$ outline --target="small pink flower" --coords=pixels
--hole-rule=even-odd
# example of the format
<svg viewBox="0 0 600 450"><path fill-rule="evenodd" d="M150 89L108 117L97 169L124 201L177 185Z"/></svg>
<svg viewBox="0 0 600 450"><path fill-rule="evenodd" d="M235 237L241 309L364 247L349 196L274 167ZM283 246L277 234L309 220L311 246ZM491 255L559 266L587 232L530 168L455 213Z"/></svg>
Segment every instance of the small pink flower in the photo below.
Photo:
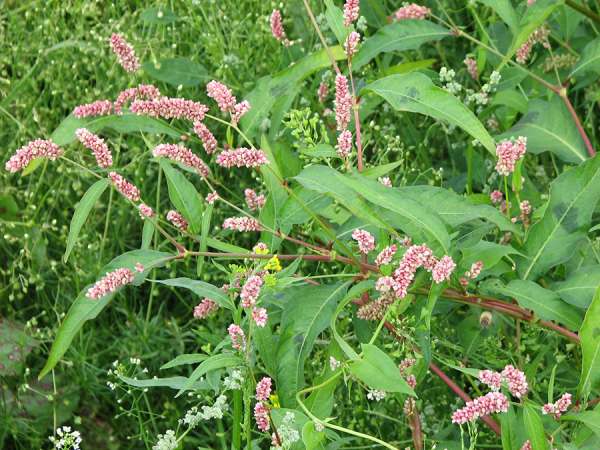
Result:
<svg viewBox="0 0 600 450"><path fill-rule="evenodd" d="M502 192L498 190L495 190L490 193L490 198L493 204L498 204L502 202L503 198L503 194Z"/></svg>
<svg viewBox="0 0 600 450"><path fill-rule="evenodd" d="M123 177L114 171L109 173L109 177L116 189L125 197L130 200L137 203L140 199L140 192L138 188Z"/></svg>
<svg viewBox="0 0 600 450"><path fill-rule="evenodd" d="M265 432L270 429L269 416L269 410L262 402L258 402L255 406L254 411L254 416L257 426L261 431Z"/></svg>
<svg viewBox="0 0 600 450"><path fill-rule="evenodd" d="M208 109L206 105L182 98L177 98L162 97L149 100L137 100L133 101L130 107L131 112L138 115L146 115L152 117L160 117L166 119L185 119L194 122L199 122L203 120Z"/></svg>
<svg viewBox="0 0 600 450"><path fill-rule="evenodd" d="M261 227L259 222L255 219L250 217L243 216L241 217L234 217L226 218L222 225L223 229L228 229L241 232L248 231L261 231Z"/></svg>
<svg viewBox="0 0 600 450"><path fill-rule="evenodd" d="M133 272L127 268L120 268L110 272L109 272L101 279L88 289L86 296L91 299L99 299L110 293L114 292L119 288L133 282L134 278Z"/></svg>
<svg viewBox="0 0 600 450"><path fill-rule="evenodd" d="M92 151L99 167L104 168L109 168L112 164L112 155L107 145L103 139L85 128L80 128L75 131L76 136L85 147Z"/></svg>
<svg viewBox="0 0 600 450"><path fill-rule="evenodd" d="M415 4L414 2L410 4L406 4L397 10L394 14L394 18L397 20L404 20L409 19L422 20L426 18L431 12L429 8Z"/></svg>
<svg viewBox="0 0 600 450"><path fill-rule="evenodd" d="M432 277L434 281L438 284L444 281L449 279L456 266L456 265L451 257L445 254L435 265L432 270Z"/></svg>
<svg viewBox="0 0 600 450"><path fill-rule="evenodd" d="M114 103L114 108L115 114L122 115L122 109L125 104L135 100L151 100L162 97L158 88L152 85L147 85L141 84L136 87L127 89L121 92Z"/></svg>
<svg viewBox="0 0 600 450"><path fill-rule="evenodd" d="M466 57L464 61L465 66L466 64L467 70L472 79L476 80L478 79L478 75L477 62L471 57Z"/></svg>
<svg viewBox="0 0 600 450"><path fill-rule="evenodd" d="M198 319L204 319L218 309L218 304L210 299L204 298L194 309L193 316Z"/></svg>
<svg viewBox="0 0 600 450"><path fill-rule="evenodd" d="M228 328L228 333L232 342L232 347L237 350L245 350L245 334L243 330L239 326L235 324L231 324Z"/></svg>
<svg viewBox="0 0 600 450"><path fill-rule="evenodd" d="M327 85L325 82L321 82L317 91L319 102L324 103L327 97L329 90Z"/></svg>
<svg viewBox="0 0 600 450"><path fill-rule="evenodd" d="M375 248L375 239L367 230L355 229L352 234L352 238L357 241L359 247L360 253L367 254Z"/></svg>
<svg viewBox="0 0 600 450"><path fill-rule="evenodd" d="M375 260L375 264L378 266L391 263L393 257L397 251L397 247L394 243L392 245L385 247L378 255Z"/></svg>
<svg viewBox="0 0 600 450"><path fill-rule="evenodd" d="M391 291L394 287L395 282L393 277L388 276L384 276L379 278L378 278L375 285L375 289L379 292L387 292Z"/></svg>
<svg viewBox="0 0 600 450"><path fill-rule="evenodd" d="M237 124L243 115L247 113L251 108L249 101L245 100L241 102L240 102L235 105L234 110L231 114L232 123Z"/></svg>
<svg viewBox="0 0 600 450"><path fill-rule="evenodd" d="M394 292L397 298L402 298L406 297L410 284L414 278L414 274L418 268L423 266L428 270L432 270L437 262L431 250L425 245L412 245L407 250L403 256L398 267L393 273L394 283Z"/></svg>
<svg viewBox="0 0 600 450"><path fill-rule="evenodd" d="M160 144L153 149L153 157L166 157L172 160L194 169L204 178L208 177L210 173L208 166L196 155L193 152L182 145L170 144Z"/></svg>
<svg viewBox="0 0 600 450"><path fill-rule="evenodd" d="M411 368L416 362L417 361L413 358L406 358L401 361L399 365L399 369L401 374L405 374L407 370Z"/></svg>
<svg viewBox="0 0 600 450"><path fill-rule="evenodd" d="M466 403L466 406L454 412L452 416L452 422L458 424L462 424L475 421L479 418L494 413L508 412L509 402L506 396L499 392L491 392L483 396L476 398L473 400Z"/></svg>
<svg viewBox="0 0 600 450"><path fill-rule="evenodd" d="M352 99L349 90L347 78L342 74L336 76L335 84L336 90L335 103L335 108L337 129L340 131L346 130L351 119Z"/></svg>
<svg viewBox="0 0 600 450"><path fill-rule="evenodd" d="M519 203L521 204L519 205L521 213L523 216L527 216L532 213L532 208L530 202L527 200L525 200Z"/></svg>
<svg viewBox="0 0 600 450"><path fill-rule="evenodd" d="M481 382L485 384L489 387L494 391L500 390L502 382L502 376L500 373L490 370L483 370L479 372L478 377Z"/></svg>
<svg viewBox="0 0 600 450"><path fill-rule="evenodd" d="M258 307L260 308L253 308L252 313L252 317L256 325L261 328L265 328L268 318L267 309L263 308Z"/></svg>
<svg viewBox="0 0 600 450"><path fill-rule="evenodd" d="M352 56L356 54L361 38L360 34L354 31L352 31L348 36L344 44L344 48L347 58L352 58Z"/></svg>
<svg viewBox="0 0 600 450"><path fill-rule="evenodd" d="M348 130L343 130L338 136L337 150L337 154L342 158L346 158L350 155L352 148L353 141L353 137L352 133Z"/></svg>
<svg viewBox="0 0 600 450"><path fill-rule="evenodd" d="M144 218L151 218L155 215L153 209L149 206L143 203L141 203L138 207L139 212L141 217Z"/></svg>
<svg viewBox="0 0 600 450"><path fill-rule="evenodd" d="M543 26L534 31L528 38L526 42L522 44L520 48L516 52L516 61L520 64L525 64L529 58L532 49L535 44L540 43L546 48L550 48L548 38L550 31L547 27Z"/></svg>
<svg viewBox="0 0 600 450"><path fill-rule="evenodd" d="M390 178L386 176L384 177L379 177L378 179L379 183L383 185L384 186L392 188L392 183Z"/></svg>
<svg viewBox="0 0 600 450"><path fill-rule="evenodd" d="M520 449L521 450L532 450L532 446L530 440L526 440ZM532 0L534 1L536 0Z"/></svg>
<svg viewBox="0 0 600 450"><path fill-rule="evenodd" d="M270 21L271 31L274 38L279 41L284 45L287 46L291 45L291 43L287 37L285 31L283 27L282 18L281 12L276 9L271 12Z"/></svg>
<svg viewBox="0 0 600 450"><path fill-rule="evenodd" d="M206 200L208 204L213 205L215 202L219 197L218 193L216 192L212 192L208 194L207 193Z"/></svg>
<svg viewBox="0 0 600 450"><path fill-rule="evenodd" d="M178 212L174 210L169 210L166 216L166 217L175 227L183 231L186 231L188 227L188 223L184 217Z"/></svg>
<svg viewBox="0 0 600 450"><path fill-rule="evenodd" d="M562 413L567 411L572 402L572 395L569 393L565 393L554 403L549 403L545 404L542 408L542 413L545 415L553 415L556 420L560 419Z"/></svg>
<svg viewBox="0 0 600 450"><path fill-rule="evenodd" d="M221 111L224 112L235 113L235 106L237 102L236 98L228 87L218 81L212 80L206 85L207 93L209 97L216 101Z"/></svg>
<svg viewBox="0 0 600 450"><path fill-rule="evenodd" d="M474 262L471 266L470 270L465 273L465 276L469 278L474 279L478 277L482 270L484 265L482 261L478 261Z"/></svg>
<svg viewBox="0 0 600 450"><path fill-rule="evenodd" d="M249 167L247 168L257 167L269 163L265 154L262 150L254 149L250 149L242 147L237 149L223 151L217 156L216 163L225 168L238 167Z"/></svg>
<svg viewBox="0 0 600 450"><path fill-rule="evenodd" d="M114 33L110 39L110 44L121 66L128 72L135 72L140 68L140 64L133 48L125 39L122 35Z"/></svg>
<svg viewBox="0 0 600 450"><path fill-rule="evenodd" d="M141 263L137 262L135 265L135 271L139 273L143 273L145 269L143 265Z"/></svg>
<svg viewBox="0 0 600 450"><path fill-rule="evenodd" d="M240 292L241 303L242 307L247 308L253 307L255 305L260 293L261 288L264 282L262 277L257 275L251 275L246 281Z"/></svg>
<svg viewBox="0 0 600 450"><path fill-rule="evenodd" d="M526 151L527 137L520 136L515 140L504 140L497 144L496 149L496 154L498 158L496 169L500 175L507 176L514 171L516 163L525 155Z"/></svg>
<svg viewBox="0 0 600 450"><path fill-rule="evenodd" d="M214 136L204 123L200 122L195 122L193 129L196 134L202 141L205 150L207 154L212 154L217 149L218 143Z"/></svg>
<svg viewBox="0 0 600 450"><path fill-rule="evenodd" d="M263 207L266 201L264 194L257 194L253 189L247 188L244 192L246 204L251 211L254 211Z"/></svg>
<svg viewBox="0 0 600 450"><path fill-rule="evenodd" d="M344 7L344 26L348 27L349 26L358 19L360 10L360 0L346 0Z"/></svg>
<svg viewBox="0 0 600 450"><path fill-rule="evenodd" d="M108 115L112 114L113 108L113 103L109 100L99 100L92 103L80 105L73 109L73 114L76 118L80 118L100 116Z"/></svg>
<svg viewBox="0 0 600 450"><path fill-rule="evenodd" d="M520 399L527 394L528 390L528 385L525 374L511 365L507 365L501 373L504 380L507 382L508 388L512 395Z"/></svg>
<svg viewBox="0 0 600 450"><path fill-rule="evenodd" d="M12 157L6 162L5 167L6 170L13 173L23 169L28 166L31 161L38 158L46 158L54 161L63 154L63 150L51 140L36 139L30 142L26 145L18 149Z"/></svg>
<svg viewBox="0 0 600 450"><path fill-rule="evenodd" d="M272 386L272 382L271 378L267 377L263 377L256 385L256 399L261 402L265 402L268 401L271 393Z"/></svg>
<svg viewBox="0 0 600 450"><path fill-rule="evenodd" d="M252 252L254 253L267 254L269 250L268 245L262 242L259 242L253 247Z"/></svg>
<svg viewBox="0 0 600 450"><path fill-rule="evenodd" d="M413 389L415 389L417 382L415 375L411 374L408 374L405 379L408 385Z"/></svg>

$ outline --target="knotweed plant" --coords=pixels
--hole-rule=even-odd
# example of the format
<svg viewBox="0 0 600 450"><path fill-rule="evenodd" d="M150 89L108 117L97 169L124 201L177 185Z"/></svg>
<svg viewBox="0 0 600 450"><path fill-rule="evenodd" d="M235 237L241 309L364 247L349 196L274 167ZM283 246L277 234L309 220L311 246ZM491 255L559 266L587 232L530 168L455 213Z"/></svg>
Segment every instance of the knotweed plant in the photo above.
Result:
<svg viewBox="0 0 600 450"><path fill-rule="evenodd" d="M152 450L172 450L211 441L210 430L218 429L222 448L337 448L347 442L393 449L456 448L598 448L596 398L600 380L598 261L589 237L600 192L600 161L570 99L569 77L551 82L529 63L562 40L552 34L550 17L561 1L509 2L496 9L511 43L500 46L496 34L481 40L459 27L444 6L405 3L381 16L379 30L370 23L378 8L353 0L325 2L324 16L316 16L309 0L303 0L305 18L320 41L315 52L281 72L260 80L250 94L216 79L207 82L198 96L169 95L166 88L138 80L143 62L123 33L114 33L106 41L130 85L116 96L75 106L57 134L36 139L16 150L4 164L8 173L29 172L39 163L72 165L91 183L74 210L64 260L68 259L95 204L108 191L141 227L140 244L109 261L99 273L93 273L61 323L40 378L54 371L83 325L133 289L171 289L195 303L188 311L192 330L204 326L210 339L198 332L196 345L161 367L178 375L150 374L136 358L110 367L107 388L131 402L141 402L153 387L170 387L186 410L172 427L159 422ZM459 153L464 172L450 180L439 170L443 188L418 182L422 174L399 173L401 164L378 137L387 115L400 118L411 133L428 121L423 146L428 146L429 134L444 133L449 159ZM443 38L471 45L451 67L426 70L433 62L407 61L390 67L393 56ZM296 36L284 9L275 9L264 20L283 53L300 54L304 40ZM547 337L569 341L569 368L521 353L523 348ZM550 150L553 180L543 193L534 181L536 155ZM126 156L108 130L140 135L144 145L139 154ZM335 406L349 398L367 404L375 419L338 414ZM51 439L55 448L80 448L80 434L62 426ZM308 94L319 109L291 109L303 81L315 77ZM451 405L438 405L428 389L440 381L456 398ZM578 67L594 65L598 45L582 52ZM158 178L140 180L136 167L156 167ZM436 147L418 154L433 169ZM479 354L473 352L485 335L495 341ZM508 75L519 78L517 90L502 84ZM445 411L434 427L428 410ZM468 5L480 25L479 7ZM392 414L379 412L382 407L396 408Z"/></svg>

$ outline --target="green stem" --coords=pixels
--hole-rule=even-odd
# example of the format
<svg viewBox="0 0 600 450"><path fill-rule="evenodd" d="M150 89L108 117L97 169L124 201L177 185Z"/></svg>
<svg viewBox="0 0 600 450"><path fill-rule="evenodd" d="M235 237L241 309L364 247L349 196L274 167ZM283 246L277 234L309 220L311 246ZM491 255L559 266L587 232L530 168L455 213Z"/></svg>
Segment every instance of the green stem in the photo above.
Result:
<svg viewBox="0 0 600 450"><path fill-rule="evenodd" d="M242 412L242 394L241 390L237 390L234 392L233 399L234 406L233 411L233 425L232 448L234 450L241 449L241 434Z"/></svg>

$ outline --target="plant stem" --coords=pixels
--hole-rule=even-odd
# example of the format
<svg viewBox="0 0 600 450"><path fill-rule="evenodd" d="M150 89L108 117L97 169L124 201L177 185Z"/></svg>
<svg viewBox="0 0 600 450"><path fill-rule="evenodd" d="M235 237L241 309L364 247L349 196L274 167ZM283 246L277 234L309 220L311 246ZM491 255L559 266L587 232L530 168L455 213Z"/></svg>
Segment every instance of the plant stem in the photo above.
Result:
<svg viewBox="0 0 600 450"><path fill-rule="evenodd" d="M242 412L242 390L235 390L233 397L234 408L233 415L233 427L232 446L232 450L236 450L241 448L241 434Z"/></svg>
<svg viewBox="0 0 600 450"><path fill-rule="evenodd" d="M325 50L336 73L336 74L340 75L341 73L334 56L326 42L326 41L320 29L310 6L308 0L303 0L304 5L312 24L315 29L320 40Z"/></svg>
<svg viewBox="0 0 600 450"><path fill-rule="evenodd" d="M600 16L590 9L578 3L573 0L566 0L565 2L567 6L568 6L586 16L595 22L600 24Z"/></svg>

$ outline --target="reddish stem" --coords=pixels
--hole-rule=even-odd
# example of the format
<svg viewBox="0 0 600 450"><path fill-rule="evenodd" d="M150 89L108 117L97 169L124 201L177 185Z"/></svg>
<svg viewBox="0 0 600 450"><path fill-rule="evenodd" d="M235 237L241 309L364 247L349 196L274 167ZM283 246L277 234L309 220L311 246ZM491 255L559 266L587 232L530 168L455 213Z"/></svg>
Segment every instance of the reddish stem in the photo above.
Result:
<svg viewBox="0 0 600 450"><path fill-rule="evenodd" d="M567 92L565 88L557 88L555 91L561 98L565 104L568 110L572 117L578 131L586 147L588 153L590 157L595 156L596 152L580 121L576 112L573 106L568 97Z"/></svg>

